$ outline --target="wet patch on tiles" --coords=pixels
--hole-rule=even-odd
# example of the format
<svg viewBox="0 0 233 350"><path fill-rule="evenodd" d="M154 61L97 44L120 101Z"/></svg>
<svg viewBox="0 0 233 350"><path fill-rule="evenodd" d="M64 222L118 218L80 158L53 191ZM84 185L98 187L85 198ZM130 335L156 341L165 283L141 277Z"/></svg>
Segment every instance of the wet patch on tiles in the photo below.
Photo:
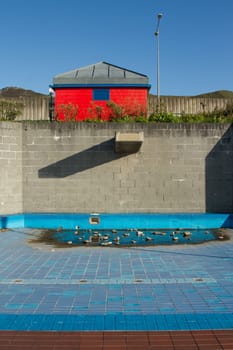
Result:
<svg viewBox="0 0 233 350"><path fill-rule="evenodd" d="M223 228L213 229L151 229L102 229L96 230L88 229L64 230L61 226L56 230L47 229L45 230L41 230L40 234L29 240L29 243L34 244L44 244L53 246L57 248L67 248L84 246L89 246L94 247L98 246L105 247L128 247L168 245L191 244L201 244L217 240L218 241L225 241L230 239L231 237L232 230Z"/></svg>

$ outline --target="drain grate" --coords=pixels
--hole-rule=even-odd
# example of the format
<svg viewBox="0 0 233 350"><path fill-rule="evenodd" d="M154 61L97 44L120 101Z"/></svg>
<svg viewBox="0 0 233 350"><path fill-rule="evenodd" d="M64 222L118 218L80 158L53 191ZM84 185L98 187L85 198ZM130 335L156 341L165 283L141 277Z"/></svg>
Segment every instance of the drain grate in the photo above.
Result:
<svg viewBox="0 0 233 350"><path fill-rule="evenodd" d="M23 280L21 279L15 279L13 282L17 284L18 282L18 284L23 283Z"/></svg>
<svg viewBox="0 0 233 350"><path fill-rule="evenodd" d="M202 278L194 278L194 281L197 282L204 282L204 279Z"/></svg>

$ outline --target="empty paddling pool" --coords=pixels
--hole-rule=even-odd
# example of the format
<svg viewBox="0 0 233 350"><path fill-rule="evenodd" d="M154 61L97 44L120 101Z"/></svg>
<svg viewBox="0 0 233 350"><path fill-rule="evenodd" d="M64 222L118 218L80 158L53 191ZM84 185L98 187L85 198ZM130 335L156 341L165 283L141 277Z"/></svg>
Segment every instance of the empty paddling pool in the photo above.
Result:
<svg viewBox="0 0 233 350"><path fill-rule="evenodd" d="M84 213L86 214L64 213L26 213L24 214L0 216L0 229L15 228L35 228L40 230L30 242L37 242L51 244L57 247L68 247L85 245L90 246L130 246L180 244L198 244L216 240L223 240L230 239L233 225L233 214L191 214L187 213L177 214L144 214L140 213L116 214Z"/></svg>

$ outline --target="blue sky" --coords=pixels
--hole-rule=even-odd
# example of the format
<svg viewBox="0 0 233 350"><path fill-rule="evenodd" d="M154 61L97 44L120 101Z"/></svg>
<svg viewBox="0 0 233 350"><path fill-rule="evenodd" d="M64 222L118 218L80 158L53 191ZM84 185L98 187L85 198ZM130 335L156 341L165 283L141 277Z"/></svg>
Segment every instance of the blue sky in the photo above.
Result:
<svg viewBox="0 0 233 350"><path fill-rule="evenodd" d="M16 86L47 94L49 85L55 75L101 61L105 61L149 76L151 86L151 93L156 93L157 69L157 43L154 34L157 23L157 14L163 12L163 17L160 24L160 95L195 95L205 92L220 90L233 90L233 47L232 43L233 35L233 0L97 0L9 0L1 2L0 23L1 38L0 43L0 88L8 86Z"/></svg>

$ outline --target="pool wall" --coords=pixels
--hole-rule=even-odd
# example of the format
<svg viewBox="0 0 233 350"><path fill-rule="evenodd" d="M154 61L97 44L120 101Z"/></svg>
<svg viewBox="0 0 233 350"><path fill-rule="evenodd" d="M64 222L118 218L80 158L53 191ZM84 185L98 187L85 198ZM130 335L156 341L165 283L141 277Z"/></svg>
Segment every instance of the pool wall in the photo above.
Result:
<svg viewBox="0 0 233 350"><path fill-rule="evenodd" d="M0 216L0 229L9 228L21 228L25 227L32 228L45 228L56 229L60 227L64 229L75 229L77 225L82 229L90 229L94 230L103 229L154 229L169 228L173 229L184 228L194 229L227 228L233 228L233 214L191 214L187 213L171 214L141 214L137 213L121 214L102 214L98 215L99 219L99 224L91 224L90 218L93 216L85 213L81 214L65 213L56 214L52 213L26 213L24 214L10 215Z"/></svg>
<svg viewBox="0 0 233 350"><path fill-rule="evenodd" d="M232 126L228 124L201 124L131 123L127 124L111 123L74 123L22 122L18 123L0 122L0 214L37 212L64 213L88 213L96 211L102 213L206 213L233 213L233 139ZM115 138L116 132L130 133L144 132L144 141L138 153L115 153Z"/></svg>

